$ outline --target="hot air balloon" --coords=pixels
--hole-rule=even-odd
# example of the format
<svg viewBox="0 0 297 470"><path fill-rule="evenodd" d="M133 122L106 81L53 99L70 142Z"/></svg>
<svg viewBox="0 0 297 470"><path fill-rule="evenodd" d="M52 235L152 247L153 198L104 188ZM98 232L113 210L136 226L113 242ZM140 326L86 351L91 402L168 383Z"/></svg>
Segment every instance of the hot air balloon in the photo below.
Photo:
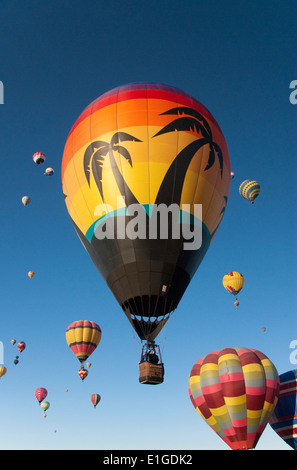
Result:
<svg viewBox="0 0 297 470"><path fill-rule="evenodd" d="M79 377L83 380L88 376L88 372L86 368L85 370L83 366L81 366L80 370L78 372Z"/></svg>
<svg viewBox="0 0 297 470"><path fill-rule="evenodd" d="M31 201L30 197L28 196L23 196L22 198L22 202L24 206L27 206Z"/></svg>
<svg viewBox="0 0 297 470"><path fill-rule="evenodd" d="M196 362L191 371L188 382L188 390L191 401L198 413L225 442L234 450L251 449L255 447L270 418L276 405L279 391L279 379L277 371L274 365L262 352L253 349L237 348L227 348L212 352Z"/></svg>
<svg viewBox="0 0 297 470"><path fill-rule="evenodd" d="M13 340L12 338L11 343L13 346L16 342L16 340L14 339Z"/></svg>
<svg viewBox="0 0 297 470"><path fill-rule="evenodd" d="M296 397L297 387L297 370L291 370L279 376L280 380L280 389L278 402L271 416L269 423L274 431L291 447L295 450L297 450L297 401Z"/></svg>
<svg viewBox="0 0 297 470"><path fill-rule="evenodd" d="M36 274L32 271L30 271L29 270L28 275L31 280L35 275Z"/></svg>
<svg viewBox="0 0 297 470"><path fill-rule="evenodd" d="M89 362L87 362L86 365L89 369L91 367L91 363Z"/></svg>
<svg viewBox="0 0 297 470"><path fill-rule="evenodd" d="M99 344L101 339L101 328L95 322L86 320L80 320L72 323L67 327L66 332L66 339L67 343L71 350L74 354L79 360L82 365L85 361L93 352Z"/></svg>
<svg viewBox="0 0 297 470"><path fill-rule="evenodd" d="M239 192L241 196L249 201L253 204L255 200L258 196L260 193L260 186L258 182L254 180L246 179L248 180L243 181L239 187Z"/></svg>
<svg viewBox="0 0 297 470"><path fill-rule="evenodd" d="M227 291L235 296L235 300L234 304L237 308L239 305L239 303L237 299L237 294L240 292L244 285L244 279L243 275L238 272L233 271L226 274L223 278L223 285L224 287Z"/></svg>
<svg viewBox="0 0 297 470"><path fill-rule="evenodd" d="M91 401L94 406L95 409L97 405L100 402L101 398L101 396L100 395L95 393L96 394L92 394L91 397Z"/></svg>
<svg viewBox="0 0 297 470"><path fill-rule="evenodd" d="M20 353L22 353L26 347L26 343L23 341L22 341L18 343L17 347Z"/></svg>
<svg viewBox="0 0 297 470"><path fill-rule="evenodd" d="M232 171L231 170L230 175L230 176L232 180L235 176L235 173Z"/></svg>
<svg viewBox="0 0 297 470"><path fill-rule="evenodd" d="M52 168L48 168L46 169L44 174L47 176L52 176L54 174L54 170Z"/></svg>
<svg viewBox="0 0 297 470"><path fill-rule="evenodd" d="M35 396L40 405L42 401L45 400L46 397L48 393L46 389L42 387L35 389Z"/></svg>
<svg viewBox="0 0 297 470"><path fill-rule="evenodd" d="M230 189L230 162L226 143L219 126L209 111L193 97L173 87L157 84L139 84L135 83L117 88L101 96L86 108L71 129L65 145L62 166L62 183L66 206L77 234L141 340L151 342L155 339L178 304L214 238L224 214ZM208 209L199 212L201 206Z"/></svg>
<svg viewBox="0 0 297 470"><path fill-rule="evenodd" d="M44 412L43 417L45 418L47 416L46 413L45 413L50 406L50 403L47 401L42 401L42 403L40 405L42 409Z"/></svg>
<svg viewBox="0 0 297 470"><path fill-rule="evenodd" d="M16 366L19 362L18 358L19 360L19 356L16 356L16 360L15 358L14 363Z"/></svg>
<svg viewBox="0 0 297 470"><path fill-rule="evenodd" d="M0 366L0 378L6 374L7 370L5 366Z"/></svg>
<svg viewBox="0 0 297 470"><path fill-rule="evenodd" d="M38 165L44 162L46 158L44 153L40 152L37 152L33 154L33 161Z"/></svg>

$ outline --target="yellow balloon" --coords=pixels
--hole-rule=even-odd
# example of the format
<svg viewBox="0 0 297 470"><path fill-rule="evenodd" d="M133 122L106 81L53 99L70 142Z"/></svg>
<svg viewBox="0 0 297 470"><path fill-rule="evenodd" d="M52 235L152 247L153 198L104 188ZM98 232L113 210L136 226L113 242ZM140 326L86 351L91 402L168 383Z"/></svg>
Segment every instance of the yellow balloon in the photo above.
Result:
<svg viewBox="0 0 297 470"><path fill-rule="evenodd" d="M30 279L34 277L35 275L36 274L32 271L30 271L29 270L28 275Z"/></svg>
<svg viewBox="0 0 297 470"><path fill-rule="evenodd" d="M72 323L67 327L66 334L66 339L67 343L71 350L79 360L82 364L89 357L100 343L102 334L100 326L95 323L96 322L85 320L80 320Z"/></svg>
<svg viewBox="0 0 297 470"><path fill-rule="evenodd" d="M0 377L4 376L6 374L7 370L5 366L0 366Z"/></svg>
<svg viewBox="0 0 297 470"><path fill-rule="evenodd" d="M228 272L223 278L223 285L226 290L235 296L240 292L244 285L244 279L243 275L238 272Z"/></svg>

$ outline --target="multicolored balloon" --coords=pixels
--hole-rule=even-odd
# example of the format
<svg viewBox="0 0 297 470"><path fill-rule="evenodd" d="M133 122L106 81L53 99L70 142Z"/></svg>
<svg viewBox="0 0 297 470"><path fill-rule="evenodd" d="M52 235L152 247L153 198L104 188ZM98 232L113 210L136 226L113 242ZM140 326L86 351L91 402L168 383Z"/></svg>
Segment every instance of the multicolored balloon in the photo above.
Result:
<svg viewBox="0 0 297 470"><path fill-rule="evenodd" d="M22 353L25 349L26 347L26 343L23 341L22 341L18 343L17 347L19 352Z"/></svg>
<svg viewBox="0 0 297 470"><path fill-rule="evenodd" d="M46 158L45 154L41 152L37 152L33 154L33 158L32 156L34 162L38 165L44 162Z"/></svg>
<svg viewBox="0 0 297 470"><path fill-rule="evenodd" d="M92 394L91 397L91 401L94 406L95 409L96 407L100 401L101 400L101 396L100 395L95 393L96 394Z"/></svg>
<svg viewBox="0 0 297 470"><path fill-rule="evenodd" d="M295 450L297 450L297 370L291 370L279 376L280 380L280 389L278 402L270 419L269 423L274 431L291 447Z"/></svg>
<svg viewBox="0 0 297 470"><path fill-rule="evenodd" d="M134 83L114 89L102 95L88 106L74 124L66 141L62 164L62 183L66 206L75 229L81 241L141 340L153 341L178 305L187 287L204 257L217 232L226 208L231 183L229 155L225 139L217 122L208 110L192 96L176 88L160 84ZM162 225L168 224L168 236L164 238L157 232L160 227L156 221L161 207L168 211L162 219ZM177 211L175 222L180 236L175 237L171 230L172 226L168 216L169 207ZM199 205L207 209L199 213ZM153 237L148 231L153 227ZM191 231L191 242L188 236Z"/></svg>
<svg viewBox="0 0 297 470"><path fill-rule="evenodd" d="M253 204L255 200L258 196L260 193L260 186L258 182L254 180L246 179L248 180L243 181L239 187L239 192L241 196L249 201Z"/></svg>
<svg viewBox="0 0 297 470"><path fill-rule="evenodd" d="M52 176L54 174L54 170L52 168L48 168L46 169L44 174L47 176Z"/></svg>
<svg viewBox="0 0 297 470"><path fill-rule="evenodd" d="M262 352L252 349L236 347L237 348L225 348L220 351L214 351L197 361L191 371L188 382L188 392L193 405L199 414L226 443L234 450L251 449L255 447L271 416L276 405L279 391L279 377L275 366Z"/></svg>
<svg viewBox="0 0 297 470"><path fill-rule="evenodd" d="M99 344L101 339L102 334L101 329L99 325L92 321L84 320L80 320L72 323L67 327L66 332L66 340L68 345L73 353L77 358L83 364L88 357L92 354Z"/></svg>
<svg viewBox="0 0 297 470"><path fill-rule="evenodd" d="M80 369L78 372L79 377L83 380L88 376L88 372L87 369L85 369L82 365Z"/></svg>
<svg viewBox="0 0 297 470"><path fill-rule="evenodd" d="M35 396L40 405L42 401L45 400L46 397L48 393L46 389L42 387L40 387L35 390Z"/></svg>

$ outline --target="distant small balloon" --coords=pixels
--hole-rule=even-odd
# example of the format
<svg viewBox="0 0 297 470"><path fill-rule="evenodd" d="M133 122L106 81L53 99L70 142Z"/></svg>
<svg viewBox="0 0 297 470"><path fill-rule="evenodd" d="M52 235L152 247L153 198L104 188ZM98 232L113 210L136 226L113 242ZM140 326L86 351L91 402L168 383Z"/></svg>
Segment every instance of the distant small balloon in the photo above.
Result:
<svg viewBox="0 0 297 470"><path fill-rule="evenodd" d="M256 198L259 196L260 192L260 186L258 182L254 180L244 180L239 187L239 192L242 197L249 201L253 204Z"/></svg>
<svg viewBox="0 0 297 470"><path fill-rule="evenodd" d="M46 158L44 153L40 152L36 152L35 154L34 152L32 159L33 157L33 161L37 164L35 165L38 165L44 162Z"/></svg>
<svg viewBox="0 0 297 470"><path fill-rule="evenodd" d="M230 173L231 179L233 179L235 175L235 174L232 170Z"/></svg>
<svg viewBox="0 0 297 470"><path fill-rule="evenodd" d="M46 169L44 174L47 176L52 176L54 174L54 170L52 168L48 168Z"/></svg>
<svg viewBox="0 0 297 470"><path fill-rule="evenodd" d="M20 353L22 353L26 347L26 343L23 341L22 341L18 343L17 347Z"/></svg>
<svg viewBox="0 0 297 470"><path fill-rule="evenodd" d="M0 378L6 374L7 370L5 366L0 366Z"/></svg>
<svg viewBox="0 0 297 470"><path fill-rule="evenodd" d="M13 346L16 342L16 340L14 339L13 340L12 338L11 343Z"/></svg>
<svg viewBox="0 0 297 470"><path fill-rule="evenodd" d="M83 380L88 376L88 372L87 370L83 368L83 365L80 370L78 372L79 377Z"/></svg>
<svg viewBox="0 0 297 470"><path fill-rule="evenodd" d="M24 206L27 206L31 201L30 197L28 196L23 196L22 198L22 202Z"/></svg>
<svg viewBox="0 0 297 470"><path fill-rule="evenodd" d="M50 403L47 401L43 401L40 406L41 406L41 407L44 412L47 411L50 406Z"/></svg>
<svg viewBox="0 0 297 470"><path fill-rule="evenodd" d="M40 405L44 399L45 399L48 393L46 389L42 387L40 387L35 390L35 396Z"/></svg>
<svg viewBox="0 0 297 470"><path fill-rule="evenodd" d="M237 298L237 294L240 292L244 285L244 278L242 274L238 272L233 271L228 273L223 277L223 285L224 287L227 291L235 296L235 300L234 304L237 308L239 305L239 303Z"/></svg>
<svg viewBox="0 0 297 470"><path fill-rule="evenodd" d="M28 275L31 280L35 275L36 274L32 271L30 271L29 270Z"/></svg>
<svg viewBox="0 0 297 470"><path fill-rule="evenodd" d="M100 395L95 393L96 394L92 394L91 397L91 401L94 406L95 409L96 407L100 401L101 400L101 396Z"/></svg>

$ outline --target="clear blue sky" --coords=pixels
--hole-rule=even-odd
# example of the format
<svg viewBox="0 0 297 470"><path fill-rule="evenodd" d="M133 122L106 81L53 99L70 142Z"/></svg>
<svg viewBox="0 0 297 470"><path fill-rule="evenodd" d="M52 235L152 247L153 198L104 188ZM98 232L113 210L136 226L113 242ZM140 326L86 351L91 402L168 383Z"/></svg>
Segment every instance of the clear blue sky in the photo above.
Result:
<svg viewBox="0 0 297 470"><path fill-rule="evenodd" d="M297 106L289 103L290 82L297 79L296 44L296 0L225 1L213 0L205 2L198 0L103 1L53 0L49 2L2 0L0 38L1 61L0 78L4 85L4 104L0 105L1 261L1 302L0 339L4 346L4 363L9 371L0 381L0 449L229 449L195 411L188 397L187 380L193 364L208 352L225 347L242 346L259 349L273 361L280 374L297 367L290 362L290 341L297 340L296 301L296 140ZM136 81L160 82L177 87L194 96L208 108L218 122L226 138L235 175L225 216L214 241L160 340L165 364L165 383L151 387L138 384L138 364L140 344L124 314L92 263L74 231L64 203L60 173L64 145L70 128L84 108L101 94L117 86ZM78 376L79 363L66 345L65 330L71 322L80 319L94 320L102 327L102 342L92 356L88 378L82 383ZM246 281L237 310L233 305L233 299L222 287L222 275L232 270L243 272ZM253 206L239 196L238 185L246 178L259 180L261 193ZM290 449L268 425L256 449ZM45 420L34 396L35 388L47 387L50 406ZM9 343L12 338L28 343L17 367L12 363L18 350ZM35 151L43 151L47 157L46 163L38 168L31 159ZM99 393L103 399L95 410L90 401L91 393ZM55 175L48 179L42 174L47 166L54 167ZM20 201L25 194L31 197L32 203L25 208ZM31 281L26 274L30 269L37 273Z"/></svg>

